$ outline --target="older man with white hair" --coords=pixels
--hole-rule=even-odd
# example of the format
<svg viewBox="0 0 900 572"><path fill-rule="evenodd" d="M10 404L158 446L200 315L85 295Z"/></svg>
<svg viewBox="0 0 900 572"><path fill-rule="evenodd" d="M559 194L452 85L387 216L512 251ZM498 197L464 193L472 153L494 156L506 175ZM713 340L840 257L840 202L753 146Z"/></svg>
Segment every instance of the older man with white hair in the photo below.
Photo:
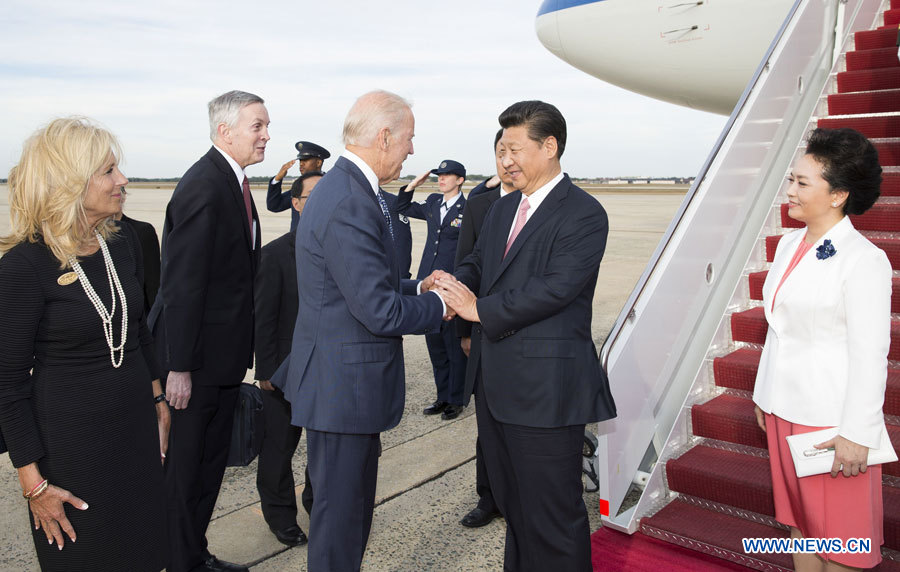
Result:
<svg viewBox="0 0 900 572"><path fill-rule="evenodd" d="M409 103L393 93L377 91L360 96L346 117L343 133L346 150L320 182L306 205L297 230L296 253L298 280L302 279L290 357L271 380L292 404L292 424L307 428L308 460L311 480L316 496L310 519L308 565L310 572L359 571L371 525L374 505L381 432L398 425L403 412L405 388L402 335L439 330L446 308L436 293L416 294L416 282L402 279L393 237L395 232L380 186L398 178L405 158L413 153L414 119Z"/></svg>
<svg viewBox="0 0 900 572"><path fill-rule="evenodd" d="M174 410L165 475L168 493L171 558L168 572L205 571L247 571L247 567L220 561L207 551L206 532L223 478L239 387L253 359L254 305L253 285L260 252L259 220L244 169L263 160L268 139L269 117L262 98L246 92L230 91L209 102L210 137L214 146L183 175L167 206L162 242L161 286L149 318L156 342L159 361L167 372L165 397Z"/></svg>

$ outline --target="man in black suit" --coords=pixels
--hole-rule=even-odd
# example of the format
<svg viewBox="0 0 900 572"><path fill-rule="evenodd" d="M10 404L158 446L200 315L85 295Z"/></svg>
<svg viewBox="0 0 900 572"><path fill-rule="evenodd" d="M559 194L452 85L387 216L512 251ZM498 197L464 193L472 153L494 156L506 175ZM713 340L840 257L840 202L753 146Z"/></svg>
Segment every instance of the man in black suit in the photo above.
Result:
<svg viewBox="0 0 900 572"><path fill-rule="evenodd" d="M149 223L133 219L121 212L116 218L129 224L135 231L139 240L143 260L144 274L144 309L148 314L154 302L159 289L160 279L160 249L159 240L155 228ZM126 187L121 187L121 201L123 209L127 196Z"/></svg>
<svg viewBox="0 0 900 572"><path fill-rule="evenodd" d="M494 145L495 157L497 161L497 175L483 182L471 191L465 207L458 241L455 265L459 266L462 262L473 250L478 237L483 230L484 221L491 207L499 198L515 191L511 180L501 165L498 150L500 138L504 132L501 128L495 136ZM480 438L476 439L476 491L480 499L477 505L459 521L463 526L475 528L487 525L500 514L492 493L485 465L483 449ZM456 333L459 338L462 350L467 357L470 356L472 323L460 318L456 318Z"/></svg>
<svg viewBox="0 0 900 572"><path fill-rule="evenodd" d="M607 215L598 201L572 183L561 171L559 160L566 143L565 119L554 106L536 100L512 104L499 118L504 131L499 147L502 166L518 191L499 199L492 207L474 250L451 275L440 276L433 284L423 283L423 289L437 288L458 315L474 323L466 388L475 390L478 426L491 486L498 505L507 522L505 569L520 571L591 571L588 516L582 499L581 454L585 424L615 417L615 406L591 336L592 300L608 231Z"/></svg>
<svg viewBox="0 0 900 572"><path fill-rule="evenodd" d="M264 246L262 250L255 292L255 338L256 360L255 376L262 390L265 424L265 433L259 454L257 470L257 489L260 496L263 515L270 529L280 542L289 546L296 546L306 543L307 537L297 523L297 510L292 462L303 429L290 424L291 409L281 390L269 382L278 367L289 355L298 306L298 287L295 258L295 243L296 231L292 230ZM306 172L298 178L299 183L292 186L292 208L300 215L311 192L323 175L320 171ZM307 468L303 499L307 512L311 512L312 494Z"/></svg>
<svg viewBox="0 0 900 572"><path fill-rule="evenodd" d="M443 160L438 167L424 173L399 190L397 208L399 212L413 218L425 220L427 224L427 235L418 270L417 279L422 280L436 270L453 271L458 238L466 200L461 190L466 174L465 167L457 161ZM442 420L456 419L464 408L463 391L465 383L466 357L459 345L453 324L449 322L443 324L439 332L426 335L426 343L433 369L437 395L436 400L422 411L426 415L442 414ZM423 204L412 200L414 190L432 174L437 174L440 193L430 194Z"/></svg>
<svg viewBox="0 0 900 572"><path fill-rule="evenodd" d="M245 92L230 91L209 102L210 137L214 146L187 171L178 184L167 207L162 244L161 288L150 317L161 365L167 370L165 395L173 410L166 472L170 521L171 557L169 572L239 570L248 568L217 560L207 549L206 532L224 474L238 389L253 360L254 313L254 279L260 252L260 227L244 168L264 159L269 120L262 98Z"/></svg>
<svg viewBox="0 0 900 572"><path fill-rule="evenodd" d="M321 172L324 160L330 157L330 152L320 145L306 141L299 141L294 145L298 153L296 158L285 163L273 179L269 181L266 200L267 209L272 212L281 212L292 207L292 200L295 191L300 192L300 178L295 179L289 191L282 192L282 182L289 169L294 163L299 161L299 170L301 175L308 173ZM295 231L299 219L299 215L296 210L292 209L290 230Z"/></svg>

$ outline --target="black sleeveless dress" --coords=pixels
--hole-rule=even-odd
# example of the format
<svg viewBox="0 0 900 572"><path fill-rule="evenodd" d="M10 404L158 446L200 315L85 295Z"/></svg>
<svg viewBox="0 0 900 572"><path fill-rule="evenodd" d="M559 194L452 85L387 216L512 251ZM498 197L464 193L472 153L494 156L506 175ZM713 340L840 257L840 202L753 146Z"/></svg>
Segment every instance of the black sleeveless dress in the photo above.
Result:
<svg viewBox="0 0 900 572"><path fill-rule="evenodd" d="M42 475L52 484L68 490L90 505L84 512L65 503L64 508L77 536L77 543L66 539L63 549L48 544L44 531L31 528L42 571L159 571L167 565L168 556L163 473L160 461L157 423L151 380L158 378L158 369L144 315L141 252L133 230L125 224L107 244L127 301L128 317L126 350L122 366L113 368L100 317L78 281L62 286L56 281L64 272L44 243L19 243L0 259L0 428L16 468L37 461ZM106 308L110 308L111 291L101 250L79 262ZM119 344L121 332L121 303L113 316L114 343Z"/></svg>

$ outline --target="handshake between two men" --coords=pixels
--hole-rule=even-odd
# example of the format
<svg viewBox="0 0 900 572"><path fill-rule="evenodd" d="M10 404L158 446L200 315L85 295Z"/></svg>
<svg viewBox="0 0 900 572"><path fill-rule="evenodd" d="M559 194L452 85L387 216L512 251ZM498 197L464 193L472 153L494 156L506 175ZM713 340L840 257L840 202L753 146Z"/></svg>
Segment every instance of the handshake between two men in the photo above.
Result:
<svg viewBox="0 0 900 572"><path fill-rule="evenodd" d="M441 270L436 270L421 282L421 292L435 291L442 298L447 307L447 313L444 319L449 321L456 316L471 322L480 322L477 310L477 297L466 285L458 281L453 275Z"/></svg>

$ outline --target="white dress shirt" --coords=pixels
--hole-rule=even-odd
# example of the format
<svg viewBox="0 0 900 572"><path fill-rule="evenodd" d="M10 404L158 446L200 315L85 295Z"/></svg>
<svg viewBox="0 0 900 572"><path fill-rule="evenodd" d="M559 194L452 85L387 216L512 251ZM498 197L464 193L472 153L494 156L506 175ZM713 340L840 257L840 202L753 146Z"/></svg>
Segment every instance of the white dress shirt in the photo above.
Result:
<svg viewBox="0 0 900 572"><path fill-rule="evenodd" d="M443 220L450 209L457 201L462 194L463 193L459 192L450 199L446 201L447 202L442 201L441 206L441 223L443 223Z"/></svg>
<svg viewBox="0 0 900 572"><path fill-rule="evenodd" d="M552 179L547 183L526 197L523 192L519 205L520 207L522 202L527 197L529 204L529 208L526 212L526 224L549 193L562 179L564 175L561 171ZM507 236L507 243L512 234L518 218L518 213L514 218ZM501 185L501 198L504 194Z"/></svg>

